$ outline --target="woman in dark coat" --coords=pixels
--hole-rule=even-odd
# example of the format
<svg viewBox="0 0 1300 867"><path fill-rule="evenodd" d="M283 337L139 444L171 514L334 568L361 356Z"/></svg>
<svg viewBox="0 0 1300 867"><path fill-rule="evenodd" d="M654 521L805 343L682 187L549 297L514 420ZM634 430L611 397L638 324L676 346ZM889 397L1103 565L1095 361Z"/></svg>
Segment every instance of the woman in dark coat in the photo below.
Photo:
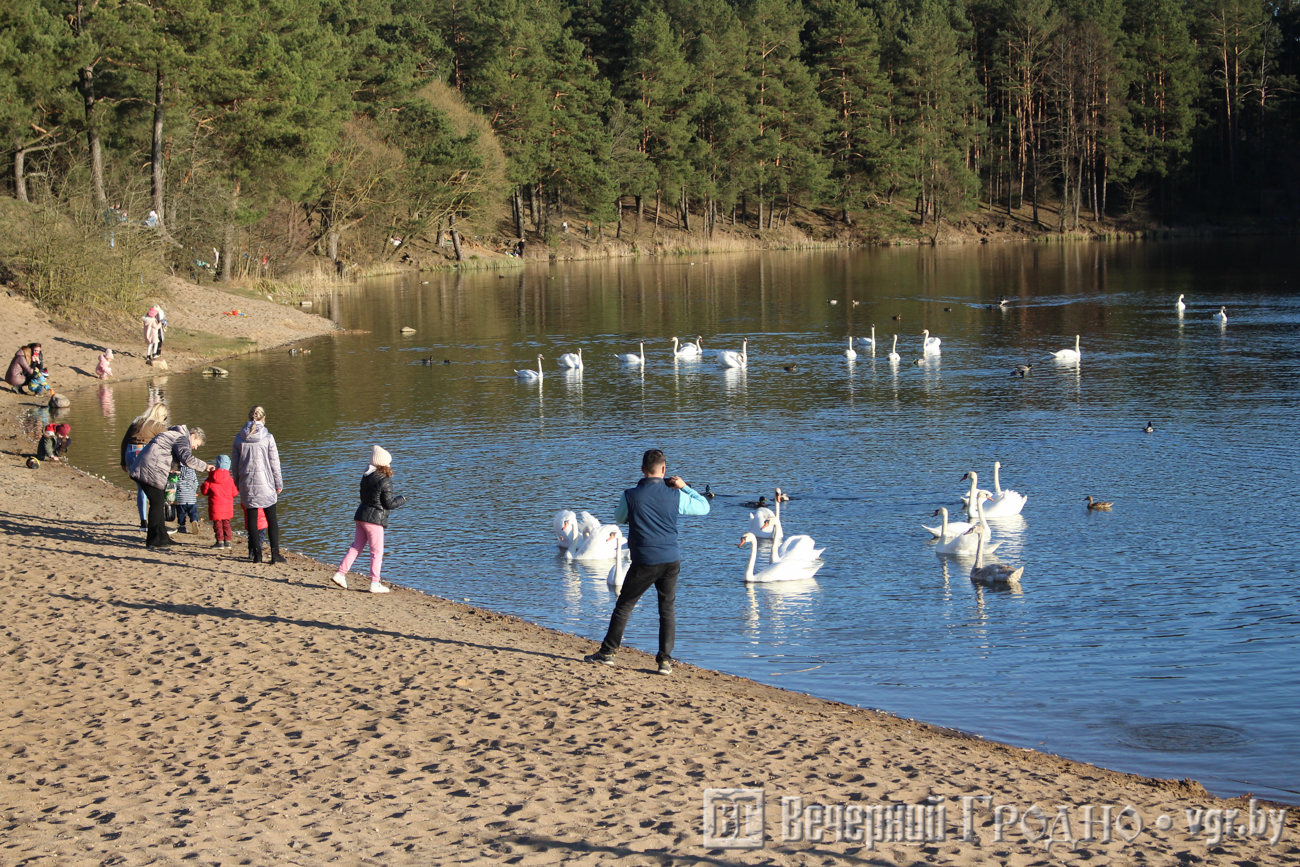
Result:
<svg viewBox="0 0 1300 867"><path fill-rule="evenodd" d="M360 483L360 505L354 515L355 529L354 540L332 580L343 589L347 589L346 573L366 546L370 546L370 593L388 593L390 589L381 583L380 574L389 511L406 503L406 497L393 494L391 455L377 445L372 448L371 464Z"/></svg>

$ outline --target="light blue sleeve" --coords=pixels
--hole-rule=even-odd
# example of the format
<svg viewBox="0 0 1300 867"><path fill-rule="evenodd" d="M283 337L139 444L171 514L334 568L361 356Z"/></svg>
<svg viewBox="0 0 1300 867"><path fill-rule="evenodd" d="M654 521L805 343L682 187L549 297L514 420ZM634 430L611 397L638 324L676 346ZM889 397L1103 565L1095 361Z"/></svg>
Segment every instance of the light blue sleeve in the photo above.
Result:
<svg viewBox="0 0 1300 867"><path fill-rule="evenodd" d="M622 524L628 523L629 518L626 494L624 491L620 496L614 515L614 519L615 523Z"/></svg>
<svg viewBox="0 0 1300 867"><path fill-rule="evenodd" d="M688 486L680 489L679 515L702 516L710 513L710 505L708 500Z"/></svg>

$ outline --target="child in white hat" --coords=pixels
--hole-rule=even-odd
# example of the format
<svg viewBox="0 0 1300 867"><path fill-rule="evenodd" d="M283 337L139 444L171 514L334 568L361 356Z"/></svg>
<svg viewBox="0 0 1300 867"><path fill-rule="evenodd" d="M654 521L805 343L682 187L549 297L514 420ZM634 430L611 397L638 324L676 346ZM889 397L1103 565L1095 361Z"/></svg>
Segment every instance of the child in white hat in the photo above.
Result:
<svg viewBox="0 0 1300 867"><path fill-rule="evenodd" d="M381 583L380 574L382 563L385 531L388 520L388 512L405 504L406 497L393 494L391 456L387 451L376 445L372 450L370 464L360 482L360 505L354 514L355 530L353 542L331 581L347 590L346 573L360 554L368 545L370 549L370 593L389 593L390 589Z"/></svg>

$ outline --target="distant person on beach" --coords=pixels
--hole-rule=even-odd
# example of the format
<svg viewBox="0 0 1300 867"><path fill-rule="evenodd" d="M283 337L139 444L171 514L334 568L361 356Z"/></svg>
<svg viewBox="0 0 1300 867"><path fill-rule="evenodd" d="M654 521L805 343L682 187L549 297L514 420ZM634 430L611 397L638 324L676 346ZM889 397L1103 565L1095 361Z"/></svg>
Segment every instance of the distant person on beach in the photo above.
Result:
<svg viewBox="0 0 1300 867"><path fill-rule="evenodd" d="M256 513L259 508L265 513L270 550L269 564L286 562L281 554L276 503L283 484L277 446L274 437L265 427L265 409L255 405L249 412L248 421L236 438L231 453L232 466L231 471L239 492L248 531L250 562L264 563L260 531L257 527Z"/></svg>
<svg viewBox="0 0 1300 867"><path fill-rule="evenodd" d="M169 410L165 403L159 401L151 405L145 413L133 419L121 443L121 466L123 471L130 475L134 467L138 455L153 438L167 429L169 420ZM137 504L141 528L147 527L147 514L148 502L142 485L137 481Z"/></svg>
<svg viewBox="0 0 1300 867"><path fill-rule="evenodd" d="M387 593L391 591L381 583L381 570L388 517L388 512L405 504L406 497L393 494L391 455L377 444L372 450L370 464L360 482L360 504L353 517L355 523L354 540L332 578L333 583L347 590L346 574L360 554L368 545L370 549L369 593Z"/></svg>
<svg viewBox="0 0 1300 867"><path fill-rule="evenodd" d="M200 427L190 430L184 425L176 425L155 436L138 455L130 476L143 487L148 503L146 548L164 549L174 544L168 536L164 519L165 493L169 475L177 468L187 466L196 471L209 472L213 467L195 456L192 451L205 445L206 435Z"/></svg>
<svg viewBox="0 0 1300 867"><path fill-rule="evenodd" d="M161 326L152 314L146 314L142 319L143 328L146 345L146 362L150 364L160 349Z"/></svg>
<svg viewBox="0 0 1300 867"><path fill-rule="evenodd" d="M659 649L656 657L658 673L666 676L672 673L672 652L675 640L675 592L680 568L679 517L683 515L707 515L711 509L708 500L692 489L678 476L666 476L666 459L662 450L650 449L644 453L641 468L644 477L636 486L623 492L615 512L615 522L629 524L628 544L631 561L604 639L598 652L585 657L585 661L613 665L629 616L641 596L652 586L657 590L659 617Z"/></svg>
<svg viewBox="0 0 1300 867"><path fill-rule="evenodd" d="M113 355L111 348L107 348L99 357L95 372L96 377L106 380L112 376L111 366Z"/></svg>
<svg viewBox="0 0 1300 867"><path fill-rule="evenodd" d="M183 533L198 534L200 525L198 517L197 494L199 484L197 475L193 469L187 466L180 466L178 472L175 501L175 511L177 518L178 532Z"/></svg>
<svg viewBox="0 0 1300 867"><path fill-rule="evenodd" d="M233 503L238 490L230 473L231 459L226 455L219 455L214 468L200 486L200 494L208 498L209 512L209 519L214 531L214 548L232 548L232 535Z"/></svg>
<svg viewBox="0 0 1300 867"><path fill-rule="evenodd" d="M32 343L18 348L7 372L6 381L19 394L25 393L24 391L38 375L43 362L40 343Z"/></svg>
<svg viewBox="0 0 1300 867"><path fill-rule="evenodd" d="M157 342L157 350L154 356L160 356L165 342L168 325L166 314L160 306L155 305L151 308L150 313L159 324L159 328Z"/></svg>

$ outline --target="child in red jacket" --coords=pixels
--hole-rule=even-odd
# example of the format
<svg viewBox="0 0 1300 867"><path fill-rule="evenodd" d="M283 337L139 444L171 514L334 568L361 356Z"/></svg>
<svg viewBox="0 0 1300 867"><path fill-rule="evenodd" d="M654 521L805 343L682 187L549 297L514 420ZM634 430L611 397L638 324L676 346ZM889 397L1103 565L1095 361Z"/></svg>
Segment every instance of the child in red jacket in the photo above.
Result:
<svg viewBox="0 0 1300 867"><path fill-rule="evenodd" d="M232 532L231 521L234 512L233 503L238 491L230 472L231 460L228 455L219 455L216 461L216 467L202 483L199 490L200 494L208 498L210 519L216 540L213 547L231 549Z"/></svg>

